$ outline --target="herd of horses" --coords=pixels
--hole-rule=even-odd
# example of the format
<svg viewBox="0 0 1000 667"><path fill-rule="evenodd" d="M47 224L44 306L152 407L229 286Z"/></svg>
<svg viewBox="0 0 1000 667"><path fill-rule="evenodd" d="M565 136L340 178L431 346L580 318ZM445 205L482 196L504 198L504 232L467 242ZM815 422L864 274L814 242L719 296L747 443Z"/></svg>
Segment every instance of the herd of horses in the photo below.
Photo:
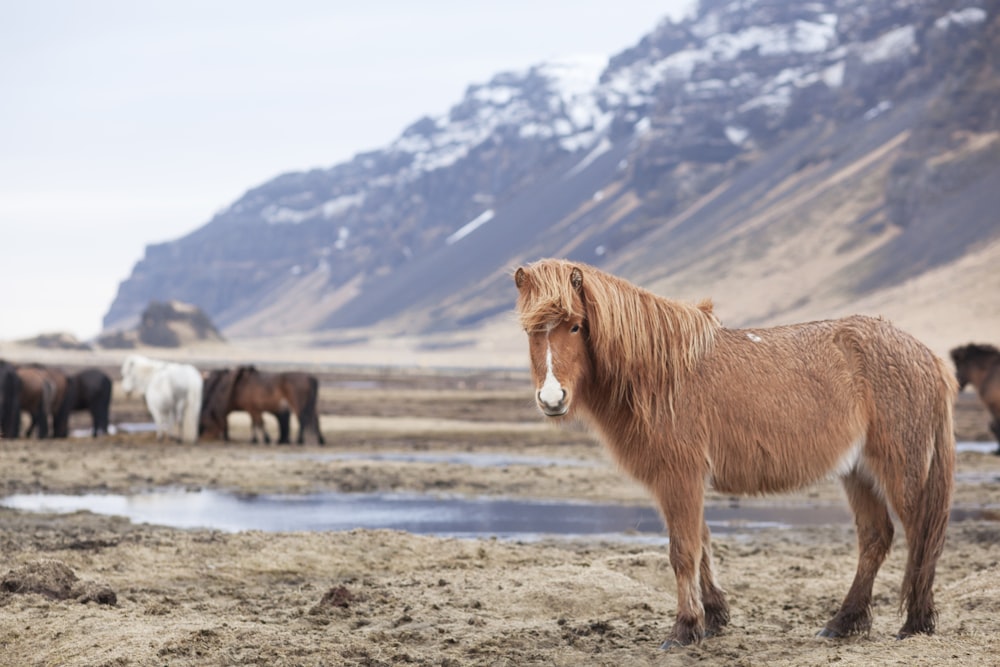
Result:
<svg viewBox="0 0 1000 667"><path fill-rule="evenodd" d="M141 395L154 422L158 439L172 438L190 444L200 439L229 439L228 415L237 411L249 412L252 425L252 442L258 442L258 433L266 444L272 441L264 426L263 413L273 414L279 425L278 444L291 443L291 415L295 415L300 425L296 443L305 444L307 437L319 444L326 444L319 424L318 405L319 382L315 376L300 371L270 372L248 365L202 372L192 365L160 360L134 354L125 358L121 370L122 390L128 395ZM69 436L69 417L73 411L88 410L91 415L93 437L108 433L113 381L111 377L95 367L72 373L38 363L16 364L0 361L0 437L64 438ZM27 413L30 420L22 435L22 413Z"/></svg>
<svg viewBox="0 0 1000 667"><path fill-rule="evenodd" d="M73 373L36 363L17 365L0 360L0 437L16 438L21 436L22 411L29 413L30 422L23 435L28 436L66 438L69 434L69 418L72 411L88 410L92 420L92 433L95 437L108 432L112 384L111 378L98 369L87 369Z"/></svg>

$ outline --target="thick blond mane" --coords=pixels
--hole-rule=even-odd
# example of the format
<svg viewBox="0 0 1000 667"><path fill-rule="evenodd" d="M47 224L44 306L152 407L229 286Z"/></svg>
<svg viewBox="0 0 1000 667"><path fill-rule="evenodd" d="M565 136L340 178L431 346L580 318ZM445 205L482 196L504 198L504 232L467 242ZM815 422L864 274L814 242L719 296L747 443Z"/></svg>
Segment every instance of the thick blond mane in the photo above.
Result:
<svg viewBox="0 0 1000 667"><path fill-rule="evenodd" d="M649 424L660 418L657 397L666 398L671 411L674 393L681 388L684 376L713 345L716 332L721 326L713 314L711 302L707 300L697 304L689 304L667 299L590 266L561 260L543 260L527 267L528 280L519 295L518 308L522 325L529 331L537 331L551 324L577 316L585 317L598 383L609 392L612 400L628 402L635 413ZM579 291L574 287L572 277L575 268L583 274Z"/></svg>

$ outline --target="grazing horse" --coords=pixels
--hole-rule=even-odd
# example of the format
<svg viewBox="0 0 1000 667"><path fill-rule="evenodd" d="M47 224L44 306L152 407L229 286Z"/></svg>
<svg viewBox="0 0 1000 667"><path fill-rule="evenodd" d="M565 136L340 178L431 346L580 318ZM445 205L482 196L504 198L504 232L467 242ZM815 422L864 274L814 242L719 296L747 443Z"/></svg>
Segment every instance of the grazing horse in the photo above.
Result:
<svg viewBox="0 0 1000 667"><path fill-rule="evenodd" d="M299 422L298 444L304 444L306 430L312 430L320 444L326 444L319 427L317 408L318 383L315 377L302 372L273 373L261 371L253 366L241 366L235 369L211 371L206 380L206 396L203 404L200 425L202 434L208 437L221 437L228 440L227 415L233 411L245 411L250 414L252 427L252 443L258 443L258 431L266 444L272 441L264 426L263 413L268 411L277 418L279 425L278 444L290 443L290 414L295 414Z"/></svg>
<svg viewBox="0 0 1000 667"><path fill-rule="evenodd" d="M898 637L934 632L936 616L932 590L936 565L944 545L953 485L954 447L952 412L957 383L942 361L917 340L880 319L859 316L771 328L727 329L715 318L709 300L695 305L666 299L592 267L560 260L543 260L515 270L518 315L528 337L536 403L544 415L558 419L578 415L600 435L624 470L643 483L658 503L669 534L670 561L677 581L677 617L662 649L688 644L720 632L729 620L729 607L713 573L709 527L704 519L704 493L707 483L724 494L765 494L796 490L832 475L842 480L857 526L859 560L855 579L839 610L818 634L825 637L840 637L870 630L873 581L890 548L894 530L890 506L904 527L908 550L900 601L907 615Z"/></svg>
<svg viewBox="0 0 1000 667"><path fill-rule="evenodd" d="M279 427L279 444L289 443L290 423L290 408L282 396L265 395L248 385L245 380L249 369L254 368L248 366L235 369L217 369L209 372L205 379L205 391L199 423L199 432L204 438L229 440L228 421L229 412L244 411L250 415L252 443L259 443L258 431L265 443L270 444L271 440L264 425L263 412L269 412L276 417Z"/></svg>
<svg viewBox="0 0 1000 667"><path fill-rule="evenodd" d="M113 383L111 378L105 373L95 368L89 368L69 376L66 400L68 412L86 410L90 412L92 423L92 436L96 437L100 434L107 434L109 426L109 414ZM57 437L66 437L67 433L56 432Z"/></svg>
<svg viewBox="0 0 1000 667"><path fill-rule="evenodd" d="M277 374L277 381L288 401L292 412L297 418L299 425L297 444L304 444L306 431L312 432L319 444L324 446L325 440L320 427L318 411L318 379L313 375L299 371L286 371Z"/></svg>
<svg viewBox="0 0 1000 667"><path fill-rule="evenodd" d="M20 434L20 422L22 382L15 366L0 359L0 437L7 438L17 438Z"/></svg>
<svg viewBox="0 0 1000 667"><path fill-rule="evenodd" d="M21 409L28 412L31 420L28 428L25 433L25 437L29 437L36 432L39 439L66 436L68 417L67 407L65 402L68 380L66 374L59 370L35 363L18 366L17 373L21 380L22 386L20 394Z"/></svg>
<svg viewBox="0 0 1000 667"><path fill-rule="evenodd" d="M951 349L950 354L956 368L956 375L960 390L970 383L974 386L982 402L992 416L989 427L999 443L995 453L1000 456L1000 351L992 345L980 344L969 344Z"/></svg>
<svg viewBox="0 0 1000 667"><path fill-rule="evenodd" d="M176 428L179 441L193 443L197 441L199 412L202 401L203 380L198 370L192 365L152 359L133 353L125 358L121 370L123 390L130 396L134 391L143 394L148 408L156 424L158 441L171 436Z"/></svg>

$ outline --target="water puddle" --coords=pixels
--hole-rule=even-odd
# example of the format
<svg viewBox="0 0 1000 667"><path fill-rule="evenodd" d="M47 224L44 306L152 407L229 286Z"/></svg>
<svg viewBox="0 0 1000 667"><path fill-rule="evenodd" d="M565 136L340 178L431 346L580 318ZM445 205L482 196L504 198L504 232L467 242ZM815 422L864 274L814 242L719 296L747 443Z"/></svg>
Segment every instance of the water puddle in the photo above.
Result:
<svg viewBox="0 0 1000 667"><path fill-rule="evenodd" d="M340 531L358 528L402 530L427 535L531 540L544 536L602 536L610 538L666 541L661 517L651 506L633 506L580 502L483 498L445 498L416 494L373 494L327 493L306 495L260 494L234 494L211 490L187 491L174 489L128 496L104 494L67 495L55 494L19 494L0 499L0 506L29 511L67 513L83 510L106 515L123 516L137 523L148 523L181 528L212 528L227 531L253 530L272 531ZM759 529L851 524L852 519L846 506L771 506L707 505L704 515L714 534L747 534ZM951 521L1000 520L1000 510L985 508L953 508Z"/></svg>
<svg viewBox="0 0 1000 667"><path fill-rule="evenodd" d="M964 441L956 443L956 452L960 453L965 452L972 452L988 454L996 451L998 446L996 442L981 442Z"/></svg>
<svg viewBox="0 0 1000 667"><path fill-rule="evenodd" d="M541 536L627 536L665 539L661 516L651 507L534 500L443 498L419 495L383 494L240 495L208 490L194 491L170 490L130 496L94 494L82 495L34 494L15 495L0 499L0 505L20 510L63 513L85 510L101 514L123 516L135 522L186 528L204 527L228 531L251 530L276 531L337 531L358 528L403 530L419 534L465 537L498 537L506 539L534 539ZM729 507L707 507L705 516L714 533L746 533L757 529L845 523L851 521L847 509L840 507Z"/></svg>

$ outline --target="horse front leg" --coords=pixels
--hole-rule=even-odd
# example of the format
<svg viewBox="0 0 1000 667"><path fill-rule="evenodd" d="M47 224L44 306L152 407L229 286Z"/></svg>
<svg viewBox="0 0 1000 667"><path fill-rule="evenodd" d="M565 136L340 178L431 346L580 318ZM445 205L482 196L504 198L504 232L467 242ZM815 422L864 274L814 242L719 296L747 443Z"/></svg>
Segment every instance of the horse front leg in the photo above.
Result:
<svg viewBox="0 0 1000 667"><path fill-rule="evenodd" d="M997 440L998 446L994 453L1000 457L1000 416L990 422L990 429L994 435Z"/></svg>
<svg viewBox="0 0 1000 667"><path fill-rule="evenodd" d="M653 490L658 500L668 529L670 562L675 574L677 590L677 612L674 626L660 648L665 649L697 643L706 636L706 616L702 596L703 585L700 580L700 568L705 556L703 552L703 499L704 489L703 476L695 471L686 475L675 469L671 471L670 479L660 481ZM718 607L718 600L712 600L717 604L712 623L721 626L722 613L728 620L728 606L723 613ZM711 590L716 590L712 582Z"/></svg>
<svg viewBox="0 0 1000 667"><path fill-rule="evenodd" d="M716 636L729 622L730 618L729 606L723 590L718 587L714 577L712 559L711 534L707 522L703 521L702 526L702 544L701 551L702 555L700 571L700 580L702 599L705 615L706 637Z"/></svg>

